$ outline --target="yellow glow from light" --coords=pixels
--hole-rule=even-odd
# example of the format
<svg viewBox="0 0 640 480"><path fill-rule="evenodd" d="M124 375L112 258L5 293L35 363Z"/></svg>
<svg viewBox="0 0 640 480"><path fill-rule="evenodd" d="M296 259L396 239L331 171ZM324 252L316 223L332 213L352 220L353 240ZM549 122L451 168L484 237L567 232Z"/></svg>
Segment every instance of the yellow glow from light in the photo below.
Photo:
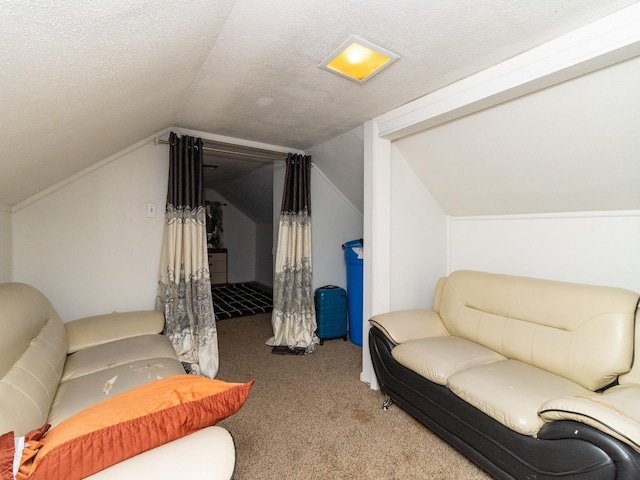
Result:
<svg viewBox="0 0 640 480"><path fill-rule="evenodd" d="M385 64L390 60L387 56L356 43L352 43L330 62L327 67L333 70L361 81L374 72Z"/></svg>
<svg viewBox="0 0 640 480"><path fill-rule="evenodd" d="M344 52L349 63L353 64L357 64L365 61L368 56L372 53L372 51L356 43L352 43Z"/></svg>

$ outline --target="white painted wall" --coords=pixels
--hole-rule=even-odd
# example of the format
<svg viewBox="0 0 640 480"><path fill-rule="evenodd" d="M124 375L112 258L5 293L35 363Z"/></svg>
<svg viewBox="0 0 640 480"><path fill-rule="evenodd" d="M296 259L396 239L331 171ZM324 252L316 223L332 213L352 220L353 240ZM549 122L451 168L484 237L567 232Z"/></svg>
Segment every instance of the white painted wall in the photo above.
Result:
<svg viewBox="0 0 640 480"><path fill-rule="evenodd" d="M451 270L472 269L590 284L616 286L640 292L640 211L621 212L599 212L572 214L451 218L450 261Z"/></svg>
<svg viewBox="0 0 640 480"><path fill-rule="evenodd" d="M447 217L399 150L392 145L391 178L391 247L390 251L391 267L390 296L390 309L431 308L435 286L439 277L446 275L447 259Z"/></svg>
<svg viewBox="0 0 640 480"><path fill-rule="evenodd" d="M326 142L307 149L307 154L312 155L313 160L332 181L338 189L361 214L364 208L364 182L363 178L364 158L364 126L361 125Z"/></svg>
<svg viewBox="0 0 640 480"><path fill-rule="evenodd" d="M256 224L217 192L213 190L206 190L205 194L207 201L217 201L228 204L222 207L223 211L224 245L227 250L228 272L228 283L250 282L256 280Z"/></svg>
<svg viewBox="0 0 640 480"><path fill-rule="evenodd" d="M272 253L273 247L273 223L258 223L256 226L256 237L255 254L256 258L255 269L255 280L263 285L273 287L273 270L274 266Z"/></svg>
<svg viewBox="0 0 640 480"><path fill-rule="evenodd" d="M307 154L311 155L314 165L311 176L312 208L313 285L314 289L326 285L336 285L346 289L347 283L346 265L342 245L348 241L363 238L363 214L322 171L320 165L352 162L363 165L362 130L358 128L346 134L308 149Z"/></svg>
<svg viewBox="0 0 640 480"><path fill-rule="evenodd" d="M163 222L167 188L168 156L166 147L153 145L152 139L147 139L89 169L61 184L15 207L13 215L13 277L15 281L29 283L42 291L50 300L65 322L84 316L120 310L154 309L163 231ZM147 218L146 209L148 201L157 204L156 218Z"/></svg>
<svg viewBox="0 0 640 480"><path fill-rule="evenodd" d="M363 237L363 221L362 216L321 171L318 167L314 166L312 172L311 180L312 200L312 236L313 258L313 289L326 285L335 285L346 288L346 266L342 245L346 242Z"/></svg>
<svg viewBox="0 0 640 480"><path fill-rule="evenodd" d="M12 231L11 210L9 206L0 205L0 283L11 281L12 277L11 255L12 249Z"/></svg>

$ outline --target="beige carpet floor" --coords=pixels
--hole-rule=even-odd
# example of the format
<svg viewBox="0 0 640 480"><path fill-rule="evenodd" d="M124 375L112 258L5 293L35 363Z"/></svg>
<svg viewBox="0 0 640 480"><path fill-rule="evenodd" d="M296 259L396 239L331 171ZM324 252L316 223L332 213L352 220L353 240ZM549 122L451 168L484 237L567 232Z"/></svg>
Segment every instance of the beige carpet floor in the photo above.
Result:
<svg viewBox="0 0 640 480"><path fill-rule="evenodd" d="M236 480L359 479L397 480L426 479L486 479L490 477L395 405L385 412L381 408L383 396L358 379L361 369L361 348L340 339L326 341L312 355L274 355L264 343L272 334L269 313L218 322L220 360L219 379L238 382L255 379L255 383L246 403L238 413L220 423L231 432L237 445L238 459Z"/></svg>

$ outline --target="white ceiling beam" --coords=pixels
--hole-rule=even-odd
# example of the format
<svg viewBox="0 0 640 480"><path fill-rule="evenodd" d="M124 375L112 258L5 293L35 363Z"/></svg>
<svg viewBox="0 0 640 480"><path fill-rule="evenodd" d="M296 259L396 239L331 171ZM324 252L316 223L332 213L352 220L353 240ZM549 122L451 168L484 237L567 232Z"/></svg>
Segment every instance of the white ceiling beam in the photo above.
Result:
<svg viewBox="0 0 640 480"><path fill-rule="evenodd" d="M632 58L640 55L640 2L611 15L508 60L375 118L380 136L391 141L496 105Z"/></svg>

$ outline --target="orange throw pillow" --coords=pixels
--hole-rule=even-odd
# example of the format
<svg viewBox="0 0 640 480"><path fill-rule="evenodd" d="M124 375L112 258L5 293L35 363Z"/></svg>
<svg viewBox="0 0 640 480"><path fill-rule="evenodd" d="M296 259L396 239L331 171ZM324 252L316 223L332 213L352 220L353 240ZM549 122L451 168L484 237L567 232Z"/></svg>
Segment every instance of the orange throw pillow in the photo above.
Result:
<svg viewBox="0 0 640 480"><path fill-rule="evenodd" d="M189 375L177 375L154 381L99 403L73 416L50 429L41 440L41 445L34 458L21 466L17 479L44 480L72 480L84 478L126 459L216 423L238 411L245 402L253 383L231 383Z"/></svg>
<svg viewBox="0 0 640 480"><path fill-rule="evenodd" d="M13 466L15 450L14 443L14 432L9 432L4 434L0 435L0 480L14 480L13 471Z"/></svg>

